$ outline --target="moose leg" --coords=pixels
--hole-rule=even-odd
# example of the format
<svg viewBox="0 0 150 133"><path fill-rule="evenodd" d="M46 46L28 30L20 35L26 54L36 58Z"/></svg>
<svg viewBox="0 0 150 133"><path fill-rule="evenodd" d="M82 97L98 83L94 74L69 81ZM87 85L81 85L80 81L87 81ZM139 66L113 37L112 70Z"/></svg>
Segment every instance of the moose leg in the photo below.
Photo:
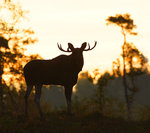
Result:
<svg viewBox="0 0 150 133"><path fill-rule="evenodd" d="M35 102L37 105L38 110L40 114L40 116L42 119L43 115L40 104L41 91L42 85L36 85L35 88Z"/></svg>
<svg viewBox="0 0 150 133"><path fill-rule="evenodd" d="M25 115L28 115L28 98L30 94L33 87L33 85L27 85L27 90L26 90L24 98L25 98Z"/></svg>
<svg viewBox="0 0 150 133"><path fill-rule="evenodd" d="M67 86L63 87L65 88L65 93L67 105L67 108L68 114L71 114L71 102L72 90L72 86Z"/></svg>

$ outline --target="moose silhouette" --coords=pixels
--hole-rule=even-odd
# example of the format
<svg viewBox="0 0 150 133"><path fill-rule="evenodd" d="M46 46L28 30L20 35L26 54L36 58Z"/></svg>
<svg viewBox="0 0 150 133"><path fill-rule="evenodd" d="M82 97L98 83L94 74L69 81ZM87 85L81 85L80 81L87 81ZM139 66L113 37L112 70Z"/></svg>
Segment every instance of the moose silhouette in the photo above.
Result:
<svg viewBox="0 0 150 133"><path fill-rule="evenodd" d="M59 49L64 52L71 52L71 54L69 55L61 55L54 58L50 60L33 60L27 63L24 68L24 74L27 87L27 89L25 95L25 113L27 116L28 112L28 98L33 87L34 85L35 87L35 102L39 111L41 117L43 116L42 109L41 111L40 103L41 91L42 85L60 85L64 86L66 99L67 105L67 111L70 115L71 111L71 100L72 90L73 86L77 83L78 75L78 74L82 69L84 63L83 56L83 51L87 51L91 50L96 46L97 42L95 40L95 45L91 48L90 49L90 45L88 42L88 47L86 50L87 42L84 42L80 48L74 48L74 46L70 43L68 43L68 47L67 50L64 50L61 45L57 44Z"/></svg>

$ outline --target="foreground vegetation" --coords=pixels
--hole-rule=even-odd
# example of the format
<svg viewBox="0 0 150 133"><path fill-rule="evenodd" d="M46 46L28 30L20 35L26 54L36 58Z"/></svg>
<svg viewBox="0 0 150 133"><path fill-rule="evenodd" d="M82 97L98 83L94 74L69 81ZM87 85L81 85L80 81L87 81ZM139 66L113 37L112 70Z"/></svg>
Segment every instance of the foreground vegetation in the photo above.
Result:
<svg viewBox="0 0 150 133"><path fill-rule="evenodd" d="M45 119L40 119L38 115L29 116L28 118L22 115L17 115L10 113L4 114L0 116L0 133L51 133L78 133L127 133L149 133L150 131L150 120L146 121L134 122L129 122L124 120L120 118L110 118L102 116L100 113L96 112L88 114L78 114L68 115L63 111L56 111L54 112L50 112L45 114Z"/></svg>

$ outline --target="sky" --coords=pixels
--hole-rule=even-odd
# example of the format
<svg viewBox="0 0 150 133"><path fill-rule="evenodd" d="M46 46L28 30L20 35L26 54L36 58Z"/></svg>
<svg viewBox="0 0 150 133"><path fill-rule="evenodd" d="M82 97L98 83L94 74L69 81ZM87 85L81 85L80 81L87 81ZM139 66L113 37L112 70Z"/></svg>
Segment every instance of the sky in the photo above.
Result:
<svg viewBox="0 0 150 133"><path fill-rule="evenodd" d="M97 41L97 45L92 51L84 52L84 65L83 70L92 70L96 68L100 69L100 71L110 70L113 62L116 58L120 56L121 50L121 46L123 43L123 36L121 35L120 28L114 25L106 26L106 19L110 16L114 16L117 14L122 14L129 13L137 26L136 32L137 31L139 36L130 36L126 39L130 42L133 42L137 47L141 51L150 59L150 43L149 45L150 39L150 7L149 9L150 1L148 0L88 0L37 0L21 0L22 7L29 11L28 17L32 28L34 30L39 41L36 45L29 46L28 53L37 53L41 55L45 59L51 59L61 54L67 54L60 51L57 46L57 43L60 43L65 50L69 41L76 47L80 47L83 42L89 42L92 48L94 41Z"/></svg>

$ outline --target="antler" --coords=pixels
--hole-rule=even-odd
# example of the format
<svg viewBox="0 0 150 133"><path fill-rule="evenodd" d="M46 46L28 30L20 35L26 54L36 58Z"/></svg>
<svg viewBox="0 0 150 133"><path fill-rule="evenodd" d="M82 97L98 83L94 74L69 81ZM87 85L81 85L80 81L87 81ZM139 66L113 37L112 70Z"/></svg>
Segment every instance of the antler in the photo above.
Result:
<svg viewBox="0 0 150 133"><path fill-rule="evenodd" d="M57 43L59 49L64 52L72 52L69 48L68 46L67 50L62 49L62 48L61 44L59 44Z"/></svg>
<svg viewBox="0 0 150 133"><path fill-rule="evenodd" d="M88 51L94 49L97 43L97 41L95 41L95 45L91 48L90 49L90 44L88 42L88 48L83 50L84 51Z"/></svg>

